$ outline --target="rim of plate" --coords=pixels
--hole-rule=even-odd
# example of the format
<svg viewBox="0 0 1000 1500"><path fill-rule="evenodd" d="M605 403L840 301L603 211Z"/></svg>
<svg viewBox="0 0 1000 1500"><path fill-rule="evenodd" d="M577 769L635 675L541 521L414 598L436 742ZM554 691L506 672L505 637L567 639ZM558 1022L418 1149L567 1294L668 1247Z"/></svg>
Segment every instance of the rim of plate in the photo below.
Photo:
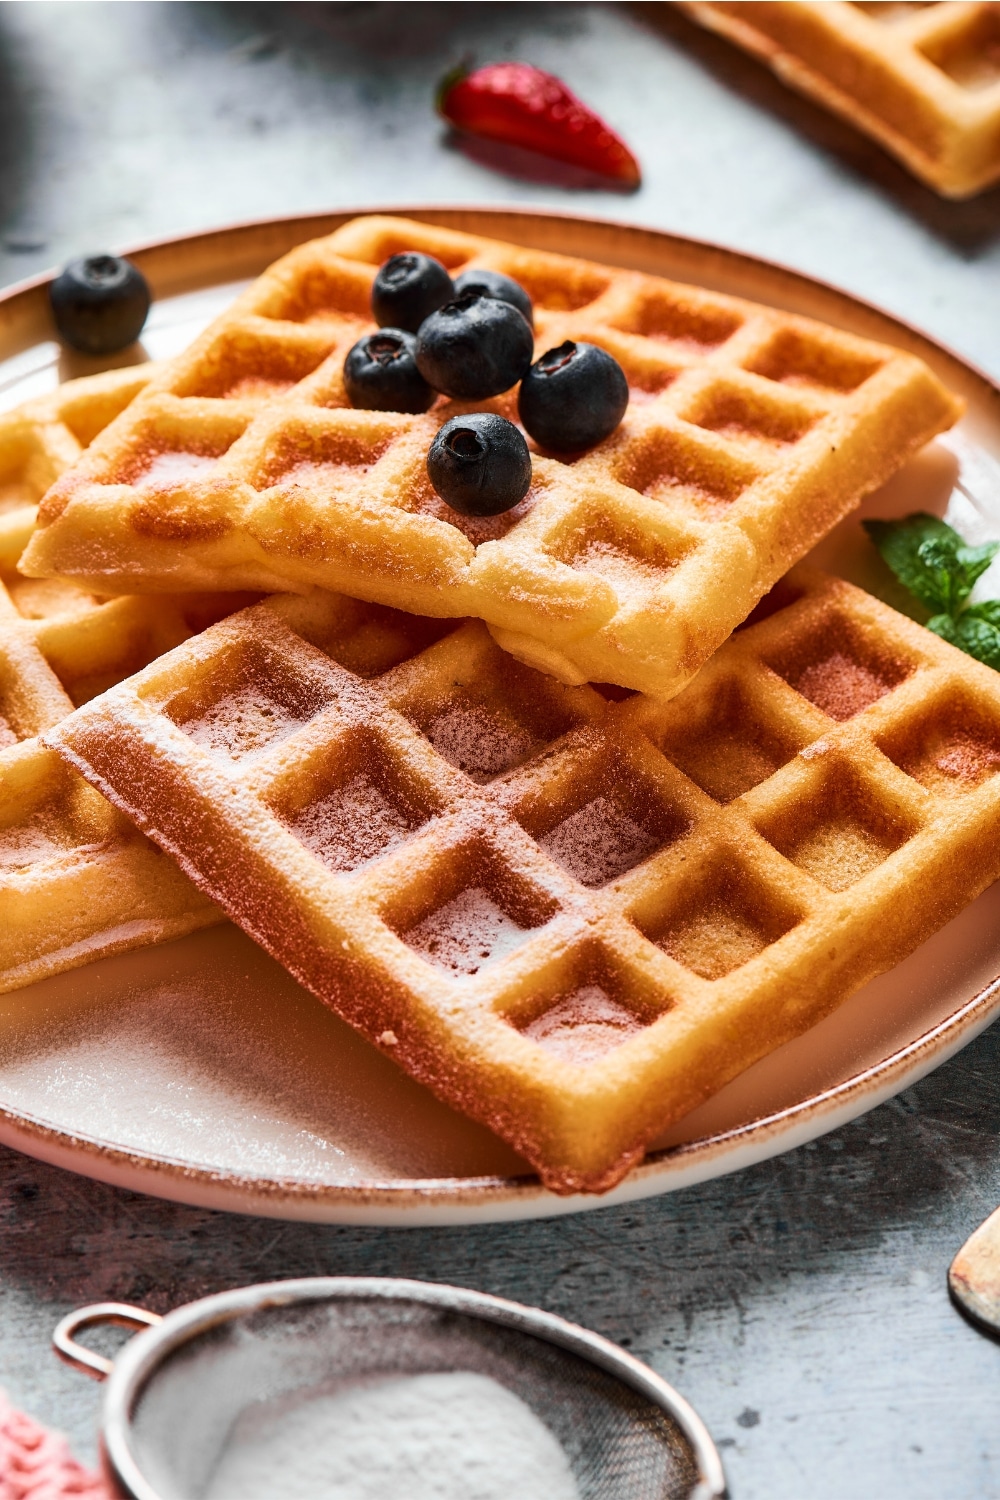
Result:
<svg viewBox="0 0 1000 1500"><path fill-rule="evenodd" d="M102 1139L60 1129L36 1116L0 1106L0 1140L50 1164L81 1172L96 1179L187 1204L274 1217L363 1224L467 1223L554 1216L634 1201L739 1170L803 1144L858 1117L929 1073L982 1031L1000 1010L1000 973L946 1017L876 1063L787 1107L692 1141L652 1151L616 1188L605 1194L560 1197L545 1190L535 1174L326 1183L246 1175L122 1148ZM822 315L836 325L838 309L849 309L848 322L856 332L859 311L872 326L869 335L918 353L1000 411L1000 383L946 345L862 297L778 262L708 241L619 220L504 205L398 205L390 204L238 221L212 229L146 240L120 250L155 280L178 251L224 253L226 240L245 255L243 269L254 275L253 241L288 237L286 249L363 214L387 214L477 232L471 221L489 220L497 237L517 235L517 224L543 226L555 235L612 236L651 256L668 254L703 272L716 270L723 281L751 269L774 292L794 290L830 304ZM47 316L44 293L59 270L50 269L0 290L0 327L12 325L15 309L26 312L25 332ZM194 271L189 278L191 290L214 284ZM178 295L185 278L165 274L174 286L165 295ZM262 248L261 268L284 251Z"/></svg>

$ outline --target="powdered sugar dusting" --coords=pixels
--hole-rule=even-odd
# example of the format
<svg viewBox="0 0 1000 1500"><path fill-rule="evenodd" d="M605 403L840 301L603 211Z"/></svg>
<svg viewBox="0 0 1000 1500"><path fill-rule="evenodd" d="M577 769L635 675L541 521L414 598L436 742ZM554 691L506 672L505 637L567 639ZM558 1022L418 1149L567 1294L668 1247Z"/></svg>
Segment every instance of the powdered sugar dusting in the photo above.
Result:
<svg viewBox="0 0 1000 1500"><path fill-rule="evenodd" d="M466 516L453 509L428 485L419 503L419 511L446 522L462 532L473 545L478 546L489 541L502 539L511 529L533 509L538 497L536 490L530 490L520 502L510 510L494 516Z"/></svg>
<svg viewBox="0 0 1000 1500"><path fill-rule="evenodd" d="M404 1494L407 1500L561 1500L580 1500L567 1456L556 1438L526 1403L492 1377L460 1370L370 1379L346 1389L263 1407L257 1402L235 1422L229 1442L204 1493L207 1500L320 1500L382 1500Z"/></svg>
<svg viewBox="0 0 1000 1500"><path fill-rule="evenodd" d="M488 964L499 962L525 940L526 932L498 906L483 889L471 886L431 913L405 934L406 943L438 967L456 974L473 975Z"/></svg>
<svg viewBox="0 0 1000 1500"><path fill-rule="evenodd" d="M54 819L46 818L42 815L0 831L0 869L15 869L22 868L65 852L72 845L65 838L61 838Z"/></svg>
<svg viewBox="0 0 1000 1500"><path fill-rule="evenodd" d="M343 492L349 492L359 476L366 474L372 465L368 462L318 462L310 460L302 460L287 468L280 476L280 483L294 485L313 493L334 495Z"/></svg>
<svg viewBox="0 0 1000 1500"><path fill-rule="evenodd" d="M154 453L133 482L140 489L154 485L179 483L191 478L202 476L216 465L218 458L214 455L175 450Z"/></svg>
<svg viewBox="0 0 1000 1500"><path fill-rule="evenodd" d="M18 736L10 722L1 712L0 715L0 749L14 745L18 743Z"/></svg>
<svg viewBox="0 0 1000 1500"><path fill-rule="evenodd" d="M794 862L831 891L845 890L876 868L893 850L892 841L885 841L861 822L848 815L823 821L807 832L788 853Z"/></svg>
<svg viewBox="0 0 1000 1500"><path fill-rule="evenodd" d="M505 721L482 705L455 705L429 723L427 735L437 754L481 784L500 774L528 756L535 747L536 741L529 731L511 719Z"/></svg>
<svg viewBox="0 0 1000 1500"><path fill-rule="evenodd" d="M233 689L199 716L184 722L181 727L198 744L236 760L259 754L275 743L288 737L309 722L311 715L298 713L275 700L265 689L252 683Z"/></svg>
<svg viewBox="0 0 1000 1500"><path fill-rule="evenodd" d="M598 984L589 984L581 987L568 994L524 1028L523 1033L537 1042L547 1050L569 1061L584 1064L600 1058L643 1029L643 1025L634 1014L616 1001Z"/></svg>
<svg viewBox="0 0 1000 1500"><path fill-rule="evenodd" d="M633 554L607 541L591 540L572 560L572 567L594 573L613 584L618 592L626 594L638 591L645 591L661 582L670 570L670 564L658 565Z"/></svg>
<svg viewBox="0 0 1000 1500"><path fill-rule="evenodd" d="M243 375L231 382L221 394L225 399L267 399L284 394L298 382L291 379L257 373Z"/></svg>
<svg viewBox="0 0 1000 1500"><path fill-rule="evenodd" d="M1000 769L1000 754L992 745L970 738L954 742L937 756L935 762L936 767L949 776L977 784Z"/></svg>
<svg viewBox="0 0 1000 1500"><path fill-rule="evenodd" d="M887 693L893 684L880 676L864 664L839 652L835 652L821 661L807 666L793 683L795 689L830 717L838 721L843 721L862 711Z"/></svg>
<svg viewBox="0 0 1000 1500"><path fill-rule="evenodd" d="M415 821L364 774L359 775L302 810L291 823L294 833L331 869L341 872L352 871L398 846L412 830Z"/></svg>
<svg viewBox="0 0 1000 1500"><path fill-rule="evenodd" d="M660 846L660 839L634 821L610 797L598 796L560 823L538 842L544 851L578 880L589 887L600 886L623 874L650 856Z"/></svg>

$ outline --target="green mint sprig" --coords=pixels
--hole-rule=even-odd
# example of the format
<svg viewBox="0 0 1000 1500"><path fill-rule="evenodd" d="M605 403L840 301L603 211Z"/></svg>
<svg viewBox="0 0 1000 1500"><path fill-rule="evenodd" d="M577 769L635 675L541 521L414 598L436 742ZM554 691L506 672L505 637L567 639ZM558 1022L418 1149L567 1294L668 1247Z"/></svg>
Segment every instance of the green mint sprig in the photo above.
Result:
<svg viewBox="0 0 1000 1500"><path fill-rule="evenodd" d="M976 581L986 570L1000 548L1000 540L975 547L968 546L954 529L941 520L927 513L916 513L896 521L867 520L862 523L880 554L901 583L933 612L926 627L975 658L1000 671L1000 600L994 599L972 604L968 602Z"/></svg>

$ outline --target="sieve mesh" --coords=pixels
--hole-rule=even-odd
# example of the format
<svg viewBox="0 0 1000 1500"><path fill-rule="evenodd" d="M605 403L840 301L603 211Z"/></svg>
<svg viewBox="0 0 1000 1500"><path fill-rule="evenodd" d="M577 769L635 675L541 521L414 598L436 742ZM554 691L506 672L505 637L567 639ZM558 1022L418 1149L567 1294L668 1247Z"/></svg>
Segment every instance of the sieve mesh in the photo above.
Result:
<svg viewBox="0 0 1000 1500"><path fill-rule="evenodd" d="M582 1500L688 1500L698 1481L697 1463L683 1430L667 1413L622 1381L582 1357L538 1336L463 1312L404 1299L371 1299L361 1295L262 1308L195 1334L158 1363L140 1392L132 1414L132 1451L139 1468L163 1500L202 1500L239 1419L271 1419L276 1412L374 1379L460 1371L489 1376L527 1405L563 1447Z"/></svg>

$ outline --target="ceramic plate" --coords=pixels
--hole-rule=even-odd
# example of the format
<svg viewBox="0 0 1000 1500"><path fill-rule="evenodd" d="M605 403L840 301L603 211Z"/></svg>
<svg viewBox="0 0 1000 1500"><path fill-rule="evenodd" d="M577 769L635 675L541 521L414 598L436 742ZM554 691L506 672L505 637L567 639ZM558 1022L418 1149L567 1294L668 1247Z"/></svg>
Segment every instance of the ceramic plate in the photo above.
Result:
<svg viewBox="0 0 1000 1500"><path fill-rule="evenodd" d="M809 1033L760 1062L664 1135L637 1170L605 1197L558 1198L544 1191L522 1161L495 1137L446 1108L350 1031L236 929L227 925L173 943L101 961L0 998L0 1139L34 1156L96 1178L195 1205L319 1221L406 1224L493 1221L565 1213L670 1191L789 1150L871 1109L938 1065L985 1027L1000 1007L1000 882L896 969L868 985ZM519 211L391 209L430 221L662 274L803 313L919 353L969 405L959 430L929 447L863 508L884 517L923 508L946 514L973 541L1000 534L1000 390L958 358L885 314L796 273L712 246L629 226ZM149 357L162 358L182 348L251 276L302 239L331 231L350 214L336 214L247 225L146 246L133 253L157 295L143 344ZM100 365L64 354L50 338L44 277L0 296L0 407L8 407ZM866 586L884 589L887 578L853 516L817 549L816 560Z"/></svg>

